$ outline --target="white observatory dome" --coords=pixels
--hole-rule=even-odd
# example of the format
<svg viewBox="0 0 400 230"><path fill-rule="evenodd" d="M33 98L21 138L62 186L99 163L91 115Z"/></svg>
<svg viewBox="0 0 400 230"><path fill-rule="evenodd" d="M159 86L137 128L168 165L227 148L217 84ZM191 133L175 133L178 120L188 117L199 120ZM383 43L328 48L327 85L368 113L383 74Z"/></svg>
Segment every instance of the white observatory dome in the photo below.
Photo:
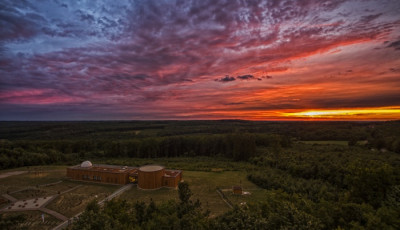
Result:
<svg viewBox="0 0 400 230"><path fill-rule="evenodd" d="M80 167L85 168L87 168L92 167L92 163L89 161L85 161L81 163Z"/></svg>

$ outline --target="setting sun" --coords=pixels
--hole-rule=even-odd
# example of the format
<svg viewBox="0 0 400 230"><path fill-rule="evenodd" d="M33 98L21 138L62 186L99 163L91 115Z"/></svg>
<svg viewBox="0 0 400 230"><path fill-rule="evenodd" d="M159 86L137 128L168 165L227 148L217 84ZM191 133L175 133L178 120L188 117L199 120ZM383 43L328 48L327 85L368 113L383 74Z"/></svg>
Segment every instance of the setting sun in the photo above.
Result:
<svg viewBox="0 0 400 230"><path fill-rule="evenodd" d="M351 119L358 120L381 120L398 119L400 116L400 108L383 107L385 108L373 108L351 109L347 109L325 110L316 110L296 112L292 112L282 113L283 116L294 118L301 118L308 119L306 118L328 119L344 119L353 120Z"/></svg>

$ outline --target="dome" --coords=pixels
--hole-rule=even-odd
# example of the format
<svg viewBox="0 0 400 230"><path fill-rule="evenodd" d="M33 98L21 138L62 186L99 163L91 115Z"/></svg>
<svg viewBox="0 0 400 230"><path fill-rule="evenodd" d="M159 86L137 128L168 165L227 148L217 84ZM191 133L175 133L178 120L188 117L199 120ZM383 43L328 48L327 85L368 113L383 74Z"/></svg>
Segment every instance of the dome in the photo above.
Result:
<svg viewBox="0 0 400 230"><path fill-rule="evenodd" d="M89 161L85 161L81 163L80 167L85 168L87 168L92 167L92 163Z"/></svg>
<svg viewBox="0 0 400 230"><path fill-rule="evenodd" d="M147 166L143 166L139 168L140 171L145 172L152 172L159 171L163 169L164 169L164 167L157 165L145 165Z"/></svg>

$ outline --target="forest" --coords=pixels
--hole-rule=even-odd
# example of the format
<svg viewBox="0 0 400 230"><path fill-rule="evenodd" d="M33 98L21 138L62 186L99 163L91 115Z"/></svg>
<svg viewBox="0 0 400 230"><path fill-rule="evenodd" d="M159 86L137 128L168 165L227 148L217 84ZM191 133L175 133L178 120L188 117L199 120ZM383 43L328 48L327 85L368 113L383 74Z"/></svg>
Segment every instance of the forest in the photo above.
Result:
<svg viewBox="0 0 400 230"><path fill-rule="evenodd" d="M97 162L136 162L140 159L183 159L172 165L182 170L209 171L217 165L223 170L244 172L250 181L268 192L266 196L258 201L241 205L235 205L233 209L219 216L211 217L201 201L191 198L190 183L179 184L179 201L169 201L158 204L151 201L131 203L124 200L113 200L100 207L94 201L87 206L86 211L71 228L76 229L260 229L400 229L400 121L374 122L261 122L234 120L217 121L123 121L69 122L0 122L0 169L40 165L73 165L89 158ZM0 218L0 224L5 221Z"/></svg>

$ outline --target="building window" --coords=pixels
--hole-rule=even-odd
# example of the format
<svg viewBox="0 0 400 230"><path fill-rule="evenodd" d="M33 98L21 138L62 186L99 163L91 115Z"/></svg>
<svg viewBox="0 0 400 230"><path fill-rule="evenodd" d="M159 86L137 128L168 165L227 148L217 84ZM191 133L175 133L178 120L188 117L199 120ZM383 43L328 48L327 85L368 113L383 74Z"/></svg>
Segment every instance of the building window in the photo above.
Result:
<svg viewBox="0 0 400 230"><path fill-rule="evenodd" d="M100 177L99 175L98 180L101 181L101 176Z"/></svg>

